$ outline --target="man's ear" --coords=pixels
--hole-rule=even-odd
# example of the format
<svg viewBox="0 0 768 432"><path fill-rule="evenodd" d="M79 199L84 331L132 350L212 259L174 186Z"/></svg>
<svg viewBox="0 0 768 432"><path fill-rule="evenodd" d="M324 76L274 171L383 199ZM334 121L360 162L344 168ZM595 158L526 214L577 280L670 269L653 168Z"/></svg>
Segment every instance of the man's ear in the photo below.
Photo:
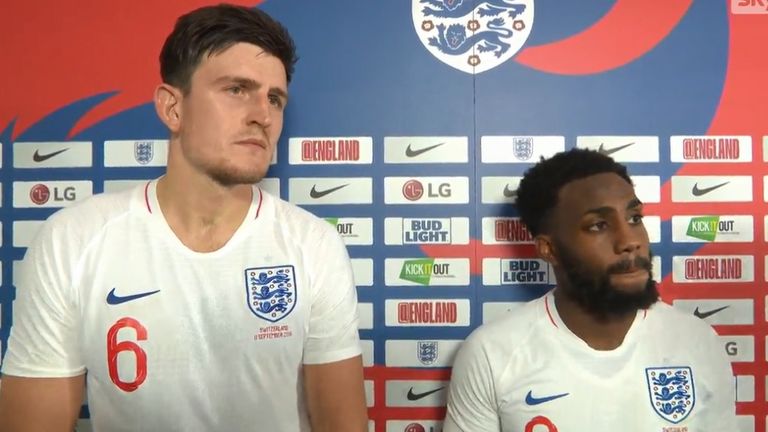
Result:
<svg viewBox="0 0 768 432"><path fill-rule="evenodd" d="M181 101L183 97L182 92L178 89L168 84L162 83L156 89L154 95L154 103L157 115L163 124L165 124L171 133L177 133L180 129L181 119L182 115L181 108Z"/></svg>
<svg viewBox="0 0 768 432"><path fill-rule="evenodd" d="M556 247L550 236L545 234L539 234L534 238L534 242L535 248L539 256L546 261L551 265L556 265L558 264Z"/></svg>

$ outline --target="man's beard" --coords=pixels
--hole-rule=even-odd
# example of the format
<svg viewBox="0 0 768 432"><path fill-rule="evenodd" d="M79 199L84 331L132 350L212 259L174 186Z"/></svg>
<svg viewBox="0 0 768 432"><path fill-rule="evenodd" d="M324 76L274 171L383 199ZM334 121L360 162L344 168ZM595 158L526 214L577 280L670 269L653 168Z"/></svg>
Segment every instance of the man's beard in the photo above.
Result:
<svg viewBox="0 0 768 432"><path fill-rule="evenodd" d="M567 284L562 291L565 296L575 302L591 315L600 320L605 320L611 317L624 315L642 309L647 309L658 300L659 294L656 283L652 277L652 267L650 259L638 256L632 261L628 259L617 262L608 267L603 273L599 273L587 271L581 260L565 248L559 247L559 254L558 259L567 279ZM642 290L633 292L627 292L614 287L610 284L610 276L627 270L633 267L648 270L649 277Z"/></svg>
<svg viewBox="0 0 768 432"><path fill-rule="evenodd" d="M250 173L234 172L226 170L215 170L215 169L208 172L209 177L221 186L228 187L236 186L244 184L249 184L251 185L259 182L263 179L262 175L255 173Z"/></svg>
<svg viewBox="0 0 768 432"><path fill-rule="evenodd" d="M265 173L258 170L245 170L230 166L222 165L210 165L204 167L205 170L210 178L220 185L226 187L230 187L245 184L254 184L260 182L263 178Z"/></svg>

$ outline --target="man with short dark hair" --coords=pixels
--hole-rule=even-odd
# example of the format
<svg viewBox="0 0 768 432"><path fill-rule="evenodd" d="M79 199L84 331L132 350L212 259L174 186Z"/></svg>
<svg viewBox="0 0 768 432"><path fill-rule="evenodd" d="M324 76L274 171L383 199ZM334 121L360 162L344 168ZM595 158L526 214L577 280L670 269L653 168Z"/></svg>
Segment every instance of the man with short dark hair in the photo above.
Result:
<svg viewBox="0 0 768 432"><path fill-rule="evenodd" d="M153 94L157 114L170 132L167 174L126 193L101 194L52 215L29 248L19 272L14 317L0 391L0 430L11 432L36 431L72 431L80 411L86 377L91 420L94 431L365 431L367 426L355 287L346 248L331 225L253 185L265 176L280 135L295 56L293 42L283 26L258 9L221 5L198 9L179 18L160 55L163 82Z"/></svg>
<svg viewBox="0 0 768 432"><path fill-rule="evenodd" d="M541 298L517 308L506 317L480 327L464 342L455 361L449 392L444 432L573 432L590 431L720 432L736 430L734 379L728 360L711 327L697 318L682 313L661 302L651 272L651 257L648 234L643 224L643 205L636 195L625 167L592 150L575 149L552 156L527 171L519 186L516 205L522 219L534 237L536 251L554 270L558 286Z"/></svg>

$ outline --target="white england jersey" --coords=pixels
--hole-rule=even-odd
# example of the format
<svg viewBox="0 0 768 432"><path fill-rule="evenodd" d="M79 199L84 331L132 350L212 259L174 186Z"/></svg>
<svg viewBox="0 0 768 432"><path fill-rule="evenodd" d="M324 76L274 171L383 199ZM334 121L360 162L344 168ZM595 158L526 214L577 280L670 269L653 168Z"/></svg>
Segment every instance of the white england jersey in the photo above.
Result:
<svg viewBox="0 0 768 432"><path fill-rule="evenodd" d="M506 317L482 326L471 334L458 352L452 373L444 432L487 432L607 432L626 431L649 432L723 432L736 430L734 377L725 352L711 327L702 321L660 302L638 313L621 346L611 351L598 351L591 348L564 325L556 312L554 297L550 294L528 303Z"/></svg>
<svg viewBox="0 0 768 432"><path fill-rule="evenodd" d="M26 377L69 377L87 372L87 392L94 431L309 431L302 381L301 365L334 362L359 355L357 301L351 265L344 245L332 225L255 187L253 202L244 221L225 246L211 253L197 253L185 247L169 228L160 210L153 182L128 192L100 195L56 213L48 220L25 256L18 282L13 326L2 373Z"/></svg>

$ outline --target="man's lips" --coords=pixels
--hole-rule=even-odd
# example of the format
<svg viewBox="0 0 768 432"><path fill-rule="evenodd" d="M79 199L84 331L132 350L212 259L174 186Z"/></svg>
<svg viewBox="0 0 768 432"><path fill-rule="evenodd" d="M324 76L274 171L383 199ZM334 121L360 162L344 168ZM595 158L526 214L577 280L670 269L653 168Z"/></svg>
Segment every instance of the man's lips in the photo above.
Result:
<svg viewBox="0 0 768 432"><path fill-rule="evenodd" d="M611 275L619 276L620 277L625 276L629 277L636 276L647 275L649 271L643 268L632 268L634 269L625 270L621 271L611 272Z"/></svg>
<svg viewBox="0 0 768 432"><path fill-rule="evenodd" d="M251 145L258 146L262 148L267 149L267 146L265 141L264 140L256 139L243 139L245 140L240 140L235 142L236 144L243 145Z"/></svg>

